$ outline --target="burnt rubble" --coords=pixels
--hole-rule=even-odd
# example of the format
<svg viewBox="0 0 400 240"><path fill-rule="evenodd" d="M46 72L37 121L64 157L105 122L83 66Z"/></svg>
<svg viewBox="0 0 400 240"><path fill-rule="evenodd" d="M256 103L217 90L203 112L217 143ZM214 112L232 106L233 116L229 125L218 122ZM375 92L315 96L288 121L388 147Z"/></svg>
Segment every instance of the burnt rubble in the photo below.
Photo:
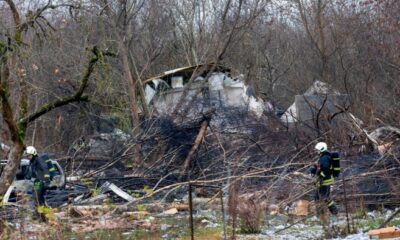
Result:
<svg viewBox="0 0 400 240"><path fill-rule="evenodd" d="M265 196L275 202L296 196L299 191L304 191L304 178L291 176L298 171L307 174L307 169L317 158L312 149L313 141L324 138L341 153L343 160L343 176L353 191L350 197L365 196L365 202L383 201L390 205L398 200L392 190L397 187L390 183L390 179L379 171L385 166L389 166L395 170L400 166L394 156L382 160L382 154L360 152L363 146L353 146L354 137L372 139L375 133L369 134L361 128L357 119L349 113L343 110L349 103L349 98L345 95L342 106L338 105L329 96L341 95L338 91L329 89L328 85L318 81L302 96L309 101L314 95L317 99L308 112L294 111L304 116L290 115L295 121L288 127L288 121L280 119L271 111L249 107L252 101L258 102L253 91L245 86L242 80L231 76L231 71L218 67L214 75L206 71L196 77L194 83L188 87L188 96L178 110L174 112L174 107L178 106L177 101L184 93L197 68L191 67L167 72L162 75L145 81L148 91L148 103L154 109L155 117L142 121L140 128L140 135L133 137L116 129L110 134L99 134L91 138L74 152L70 159L77 161L73 167L70 160L65 166L70 173L94 179L97 187L107 181L115 184L124 191L139 193L146 186L154 190L175 183L190 181L215 181L218 186L228 186L233 179L242 178L241 183L249 191L262 188L266 189ZM327 116L335 115L337 110L343 116L335 122L322 118L317 121L312 120L313 111L327 107L322 113ZM141 163L133 163L133 156L138 153L132 151L134 145L140 145ZM328 130L335 127L334 133ZM252 176L243 178L247 173ZM306 114L308 119L302 121ZM298 111L299 102L295 107ZM310 184L305 185L310 190ZM342 189L339 186L338 195ZM251 174L263 170L258 174ZM363 176L368 172L372 174Z"/></svg>
<svg viewBox="0 0 400 240"><path fill-rule="evenodd" d="M48 206L62 208L69 206L100 204L111 202L123 206L138 201L150 201L150 199L166 202L171 202L186 197L188 182L202 186L209 186L224 190L223 196L228 197L231 185L235 185L241 194L253 192L266 202L283 208L297 200L310 198L310 193L315 189L314 180L306 176L309 167L318 158L313 149L315 142L323 139L328 141L333 150L339 150L342 158L342 176L336 180L334 194L336 200L342 205L345 200L355 208L360 204L373 208L381 204L390 207L399 205L398 181L392 181L399 178L399 162L395 154L385 154L377 151L364 153L358 150L359 146L352 146L353 139L348 139L339 133L352 134L365 139L379 139L381 145L387 143L396 144L397 138L396 131L377 131L369 134L365 131L352 129L355 123L345 118L339 120L347 123L333 125L329 122L324 122L319 130L307 122L294 122L290 127L270 110L254 111L249 107L253 93L249 88L234 88L234 96L248 96L238 105L232 104L229 95L225 88L215 88L202 84L198 88L194 88L189 102L176 113L170 109L163 113L159 107L154 117L142 121L139 135L128 134L118 129L80 139L71 147L67 157L58 160L65 170L67 177L67 184L65 188L48 190L46 198ZM170 88L161 95L155 95L150 102L168 99L169 94L176 95L180 88ZM223 84L227 75L218 73L221 78L215 78ZM141 156L142 162L134 162L134 157L137 153ZM333 126L338 129L332 132L324 128ZM215 191L207 191L209 195L215 195ZM344 185L347 189L347 194L344 198ZM20 203L18 199L13 199L16 204ZM139 145L139 153L134 148ZM14 206L16 213L20 208ZM383 136L390 134L390 139Z"/></svg>

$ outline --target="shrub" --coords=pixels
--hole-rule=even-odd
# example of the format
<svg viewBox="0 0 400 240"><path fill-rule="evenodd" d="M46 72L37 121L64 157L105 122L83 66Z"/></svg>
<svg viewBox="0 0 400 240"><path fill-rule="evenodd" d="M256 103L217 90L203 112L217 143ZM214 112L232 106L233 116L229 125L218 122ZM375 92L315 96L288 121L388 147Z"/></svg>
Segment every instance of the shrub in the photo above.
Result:
<svg viewBox="0 0 400 240"><path fill-rule="evenodd" d="M263 206L260 201L254 196L251 197L240 201L239 202L238 207L237 212L238 210L238 216L240 220L240 229L242 233L251 234L256 233L260 233L261 231L261 223L263 212Z"/></svg>

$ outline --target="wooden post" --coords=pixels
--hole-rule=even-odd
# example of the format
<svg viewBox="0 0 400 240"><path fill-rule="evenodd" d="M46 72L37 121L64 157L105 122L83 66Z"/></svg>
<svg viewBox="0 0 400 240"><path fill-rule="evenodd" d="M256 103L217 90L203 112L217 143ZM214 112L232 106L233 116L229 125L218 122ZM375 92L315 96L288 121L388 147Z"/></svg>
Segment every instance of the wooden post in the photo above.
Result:
<svg viewBox="0 0 400 240"><path fill-rule="evenodd" d="M226 240L227 239L226 232L225 215L224 208L223 196L223 192L221 188L220 191L220 198L221 206L222 216L222 220L224 235L224 240Z"/></svg>
<svg viewBox="0 0 400 240"><path fill-rule="evenodd" d="M347 226L348 234L350 234L350 229L351 231L350 226L349 217L348 208L347 199L346 186L345 181L344 174L342 174L342 178L344 194L344 199L346 215Z"/></svg>
<svg viewBox="0 0 400 240"><path fill-rule="evenodd" d="M189 204L190 220L190 226L191 236L191 240L194 240L194 232L193 215L193 210L192 193L192 185L193 184L189 183Z"/></svg>

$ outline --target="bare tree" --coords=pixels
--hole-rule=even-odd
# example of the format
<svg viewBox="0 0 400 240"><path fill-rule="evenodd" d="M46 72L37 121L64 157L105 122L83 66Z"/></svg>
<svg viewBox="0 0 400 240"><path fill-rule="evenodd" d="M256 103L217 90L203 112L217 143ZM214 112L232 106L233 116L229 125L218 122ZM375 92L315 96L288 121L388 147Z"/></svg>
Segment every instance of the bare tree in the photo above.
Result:
<svg viewBox="0 0 400 240"><path fill-rule="evenodd" d="M26 131L30 123L31 123L40 117L56 108L66 105L73 102L88 101L88 96L84 92L88 84L89 79L94 69L96 62L104 56L110 55L110 52L104 52L95 47L92 50L92 57L90 57L88 64L81 78L79 87L74 93L39 107L36 112L29 112L28 109L29 102L28 101L29 87L25 78L26 76L24 68L11 69L15 63L19 64L22 57L21 53L27 44L24 41L24 33L31 26L37 23L38 19L43 19L43 13L48 10L60 7L65 5L54 5L49 2L43 7L39 8L34 12L28 14L27 18L23 20L20 15L20 11L12 0L7 0L6 2L12 14L14 22L14 32L7 33L7 41L0 42L0 84L1 112L10 132L12 144L8 158L8 162L0 178L0 193L4 194L14 178L17 169L20 163L21 156L24 148ZM15 84L19 85L19 90L11 87ZM15 77L11 75L13 69L17 72ZM18 95L19 101L14 103Z"/></svg>
<svg viewBox="0 0 400 240"><path fill-rule="evenodd" d="M134 76L129 54L129 47L130 49L129 41L132 37L134 33L133 28L134 21L138 16L146 1L141 0L125 1L120 1L116 3L103 0L103 7L109 19L112 19L112 30L115 34L117 42L118 54L122 64L122 69L124 81L126 82L128 89L129 101L132 124L133 128L132 133L135 136L139 136L140 132L139 105L138 104L137 87L139 87L143 97L144 92L141 84L138 84L138 80ZM138 165L141 161L140 145L136 143L135 148L136 153L133 161ZM148 111L145 106L144 109L148 115ZM147 104L144 100L143 105Z"/></svg>

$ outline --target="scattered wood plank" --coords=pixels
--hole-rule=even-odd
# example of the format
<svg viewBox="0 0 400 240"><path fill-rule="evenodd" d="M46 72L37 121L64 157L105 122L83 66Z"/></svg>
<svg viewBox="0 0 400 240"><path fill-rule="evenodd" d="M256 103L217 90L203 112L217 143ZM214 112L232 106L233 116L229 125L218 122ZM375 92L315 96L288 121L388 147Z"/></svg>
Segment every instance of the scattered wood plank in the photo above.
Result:
<svg viewBox="0 0 400 240"><path fill-rule="evenodd" d="M388 228L384 228L372 230L369 231L368 234L370 238L372 237L380 239L391 238L395 238L400 237L400 229L399 229L395 227L386 227Z"/></svg>

